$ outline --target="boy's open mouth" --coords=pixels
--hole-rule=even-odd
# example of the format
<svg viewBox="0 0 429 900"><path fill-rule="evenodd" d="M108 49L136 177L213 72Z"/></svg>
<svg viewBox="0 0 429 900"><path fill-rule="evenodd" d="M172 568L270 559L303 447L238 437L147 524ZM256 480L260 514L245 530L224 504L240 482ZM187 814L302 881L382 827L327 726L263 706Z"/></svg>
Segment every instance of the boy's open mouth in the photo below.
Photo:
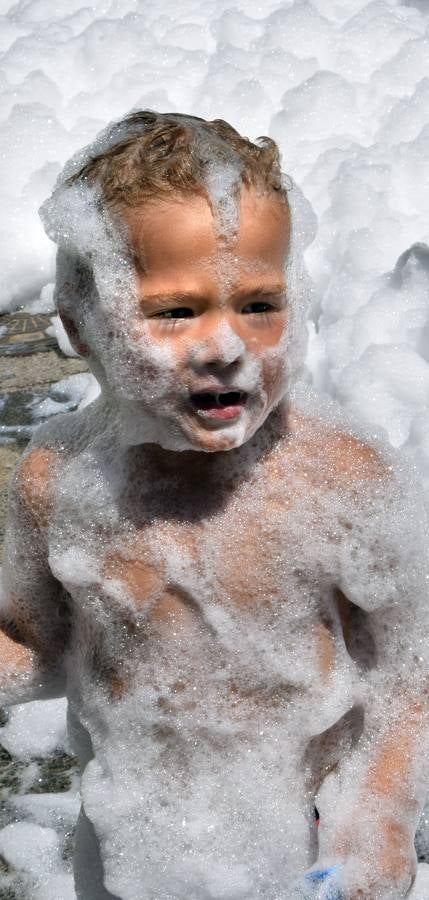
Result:
<svg viewBox="0 0 429 900"><path fill-rule="evenodd" d="M240 414L247 400L247 393L240 391L213 392L207 391L208 392L192 393L190 399L193 407L202 417L217 420L224 420L237 418Z"/></svg>

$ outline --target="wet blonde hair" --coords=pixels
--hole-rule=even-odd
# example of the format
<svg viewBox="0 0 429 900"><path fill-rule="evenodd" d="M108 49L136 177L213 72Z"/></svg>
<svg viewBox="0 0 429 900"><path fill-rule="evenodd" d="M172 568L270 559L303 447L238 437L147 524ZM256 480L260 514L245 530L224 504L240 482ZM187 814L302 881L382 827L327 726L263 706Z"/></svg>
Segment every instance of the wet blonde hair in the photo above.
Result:
<svg viewBox="0 0 429 900"><path fill-rule="evenodd" d="M290 185L282 178L279 149L274 140L265 136L259 137L255 143L240 135L232 126L222 119L209 121L193 116L174 113L160 113L145 110L132 113L112 127L118 131L115 142L87 160L83 166L68 179L69 184L82 181L99 186L104 200L110 208L130 207L153 197L160 198L178 193L185 197L198 193L207 195L205 180L214 158L218 165L233 166L238 172L238 189L240 184L269 192L273 191L287 203L286 192Z"/></svg>

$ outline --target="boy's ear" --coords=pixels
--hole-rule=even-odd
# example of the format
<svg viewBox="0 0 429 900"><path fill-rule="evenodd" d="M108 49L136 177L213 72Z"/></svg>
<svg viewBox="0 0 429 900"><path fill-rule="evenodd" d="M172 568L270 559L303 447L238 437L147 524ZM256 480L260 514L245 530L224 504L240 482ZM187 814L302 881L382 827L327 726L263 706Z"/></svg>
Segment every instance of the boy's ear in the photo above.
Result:
<svg viewBox="0 0 429 900"><path fill-rule="evenodd" d="M88 345L81 340L76 324L72 318L61 310L57 310L64 328L71 343L75 351L82 357L89 357L90 353Z"/></svg>

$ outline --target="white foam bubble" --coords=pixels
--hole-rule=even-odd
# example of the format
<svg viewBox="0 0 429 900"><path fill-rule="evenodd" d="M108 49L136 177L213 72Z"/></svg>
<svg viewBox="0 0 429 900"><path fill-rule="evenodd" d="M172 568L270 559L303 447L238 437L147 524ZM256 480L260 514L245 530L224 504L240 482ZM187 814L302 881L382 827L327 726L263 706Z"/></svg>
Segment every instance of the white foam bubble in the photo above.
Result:
<svg viewBox="0 0 429 900"><path fill-rule="evenodd" d="M44 713L41 717L41 708L38 702L23 704L14 706L10 713L8 720L1 733L1 743L16 759L27 760L32 757L44 755L59 749L68 748L65 719L66 703L64 699L46 701L44 705Z"/></svg>
<svg viewBox="0 0 429 900"><path fill-rule="evenodd" d="M56 338L58 345L65 356L72 357L78 357L79 355L72 346L59 316L57 315L51 318L52 325L46 330L46 333Z"/></svg>

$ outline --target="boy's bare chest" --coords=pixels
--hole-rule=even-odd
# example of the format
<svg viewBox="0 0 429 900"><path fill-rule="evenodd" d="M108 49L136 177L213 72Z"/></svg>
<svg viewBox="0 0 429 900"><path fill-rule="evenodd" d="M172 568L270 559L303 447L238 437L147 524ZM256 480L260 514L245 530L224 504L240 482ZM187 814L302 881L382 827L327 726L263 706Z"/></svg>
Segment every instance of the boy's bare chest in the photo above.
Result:
<svg viewBox="0 0 429 900"><path fill-rule="evenodd" d="M69 561L67 555L52 556L56 577L62 580L73 599L80 640L85 632L91 645L99 641L94 668L99 675L100 659L109 659L106 676L122 695L123 681L117 668L119 658L127 658L125 682L132 680L129 661L151 668L151 679L164 672L170 686L178 681L188 685L216 681L228 671L228 696L244 693L258 694L260 678L272 680L276 691L279 684L306 681L306 672L300 673L303 641L320 674L329 673L334 656L333 633L320 616L320 598L327 585L322 584L316 550L320 528L320 509L299 486L289 491L283 484L273 485L267 480L231 493L228 502L198 505L195 498L183 497L182 505L163 496L161 517L150 503L139 502L138 495L121 506L122 514L108 530L87 527L88 508L84 520L77 515L73 551L82 562L82 576L76 585L68 583Z"/></svg>
<svg viewBox="0 0 429 900"><path fill-rule="evenodd" d="M162 619L174 607L176 616L186 608L188 618L191 609L217 604L242 613L249 612L256 606L276 613L286 600L292 604L298 584L302 592L304 582L312 581L313 560L307 550L315 527L314 512L297 490L292 494L259 486L258 492L246 491L237 492L225 506L207 512L184 501L182 509L164 500L163 517L144 518L129 531L126 520L111 536L103 552L103 579L107 592L113 585L116 597L123 592L124 600L140 614Z"/></svg>
<svg viewBox="0 0 429 900"><path fill-rule="evenodd" d="M279 607L287 602L289 609L309 589L320 571L319 554L324 527L323 506L315 493L307 490L307 484L295 479L291 484L267 471L255 481L224 492L212 485L211 492L171 492L161 489L140 491L130 483L117 505L116 514L111 517L107 527L98 524L99 511L77 496L69 508L69 527L59 543L60 554L52 553L56 577L66 582L70 566L69 544L88 590L103 595L105 604L121 605L131 614L162 620L172 608L189 620L190 610L215 604L243 613L265 609L277 615ZM61 529L54 527L56 546Z"/></svg>

